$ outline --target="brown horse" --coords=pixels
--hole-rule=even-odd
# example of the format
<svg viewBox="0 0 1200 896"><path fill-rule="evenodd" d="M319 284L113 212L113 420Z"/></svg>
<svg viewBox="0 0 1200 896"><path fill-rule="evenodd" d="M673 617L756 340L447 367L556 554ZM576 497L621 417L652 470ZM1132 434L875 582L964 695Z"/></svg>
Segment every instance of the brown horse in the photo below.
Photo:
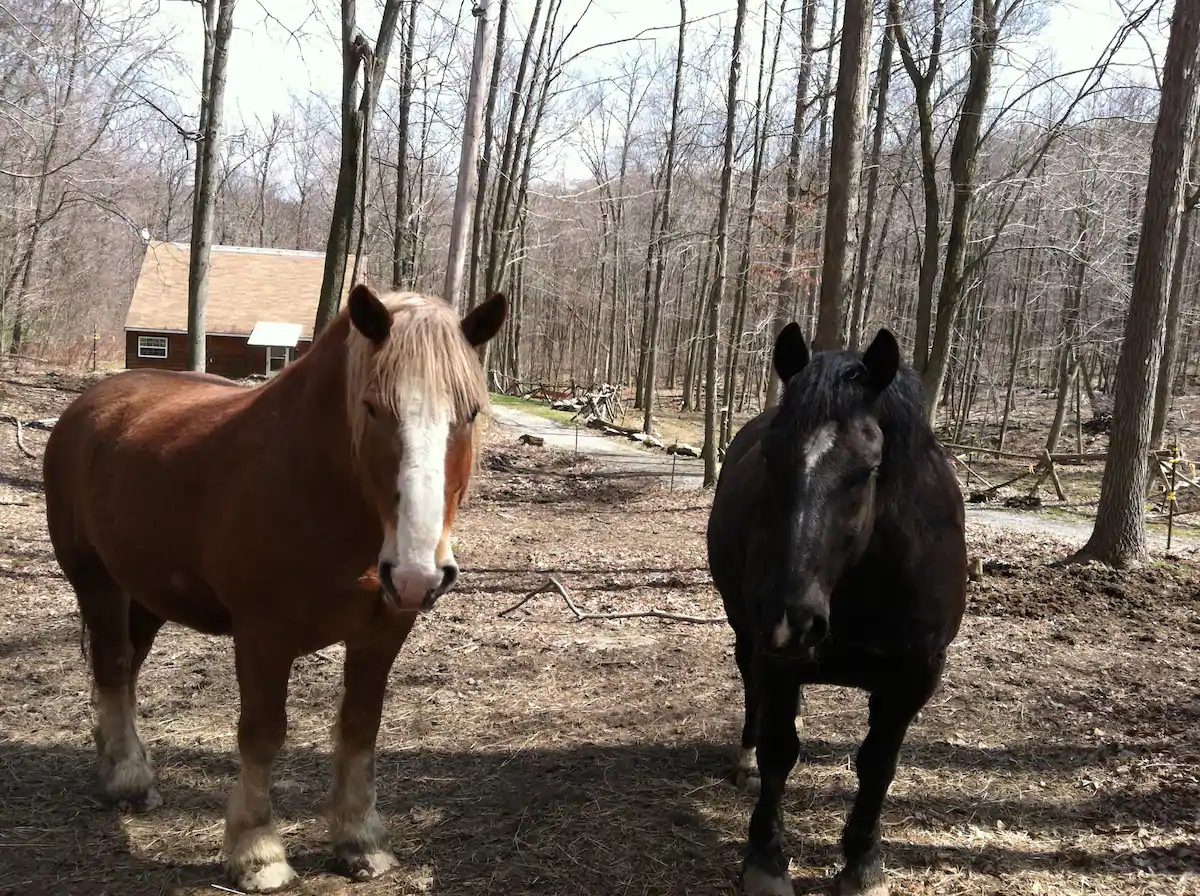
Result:
<svg viewBox="0 0 1200 896"><path fill-rule="evenodd" d="M344 872L356 880L373 878L397 865L375 806L375 745L389 672L417 616L454 585L459 573L450 544L451 526L475 464L475 415L489 403L476 348L495 336L507 316L507 300L498 293L461 320L442 300L412 293L378 294L358 284L343 310L301 357L260 388L247 389L215 376L151 370L123 371L91 387L62 414L46 446L44 469L48 530L58 562L75 592L90 648L99 772L107 795L119 804L147 810L160 804L150 760L135 727L136 678L160 627L168 620L204 633L232 635L241 705L237 731L241 770L228 802L225 833L226 868L238 888L259 892L281 888L296 878L272 821L270 770L285 738L287 685L295 658L336 642L345 642L344 691L334 730L335 764L326 810L330 836Z"/></svg>

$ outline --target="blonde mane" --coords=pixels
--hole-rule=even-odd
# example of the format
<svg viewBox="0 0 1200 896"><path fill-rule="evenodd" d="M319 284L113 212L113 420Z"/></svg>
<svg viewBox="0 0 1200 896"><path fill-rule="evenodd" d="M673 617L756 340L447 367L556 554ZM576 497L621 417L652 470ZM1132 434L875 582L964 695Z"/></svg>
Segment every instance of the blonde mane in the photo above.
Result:
<svg viewBox="0 0 1200 896"><path fill-rule="evenodd" d="M452 425L468 421L475 413L488 410L489 402L481 363L462 331L460 317L443 299L414 292L381 293L379 299L392 313L391 331L386 341L377 347L351 324L347 340L347 406L352 442L356 456L368 418L363 399L369 395L378 408L400 418L414 414L444 416Z"/></svg>

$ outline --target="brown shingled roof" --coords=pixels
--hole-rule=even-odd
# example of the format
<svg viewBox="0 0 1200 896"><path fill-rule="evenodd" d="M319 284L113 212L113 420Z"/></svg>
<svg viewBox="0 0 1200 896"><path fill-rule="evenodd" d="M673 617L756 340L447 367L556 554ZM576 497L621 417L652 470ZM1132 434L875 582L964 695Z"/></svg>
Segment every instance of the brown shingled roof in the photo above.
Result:
<svg viewBox="0 0 1200 896"><path fill-rule="evenodd" d="M325 253L213 245L211 253L205 327L209 333L249 335L258 321L294 323L302 325L301 338L311 338L323 273ZM126 329L187 331L189 245L185 243L149 241L126 317ZM343 286L343 303L351 284L348 275ZM354 256L348 258L347 275L353 266Z"/></svg>

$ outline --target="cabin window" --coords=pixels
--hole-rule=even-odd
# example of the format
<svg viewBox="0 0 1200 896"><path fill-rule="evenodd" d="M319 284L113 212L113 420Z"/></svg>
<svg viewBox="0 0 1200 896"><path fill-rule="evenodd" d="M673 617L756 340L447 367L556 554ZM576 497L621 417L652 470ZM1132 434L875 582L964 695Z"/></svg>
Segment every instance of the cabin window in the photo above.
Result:
<svg viewBox="0 0 1200 896"><path fill-rule="evenodd" d="M267 366L266 373L269 375L276 373L286 365L291 359L292 350L288 347L284 346L267 346Z"/></svg>
<svg viewBox="0 0 1200 896"><path fill-rule="evenodd" d="M138 335L137 354L139 358L164 359L168 358L168 338L163 336Z"/></svg>

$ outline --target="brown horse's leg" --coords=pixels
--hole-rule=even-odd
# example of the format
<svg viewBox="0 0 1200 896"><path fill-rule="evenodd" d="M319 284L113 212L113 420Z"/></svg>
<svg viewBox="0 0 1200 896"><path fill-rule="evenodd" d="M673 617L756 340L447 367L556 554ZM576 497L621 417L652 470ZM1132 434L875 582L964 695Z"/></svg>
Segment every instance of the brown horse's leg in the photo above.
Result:
<svg viewBox="0 0 1200 896"><path fill-rule="evenodd" d="M136 601L131 601L129 609L129 634L132 650L129 687L133 703L136 708L136 687L141 668L151 649L158 633L165 621L153 613Z"/></svg>
<svg viewBox="0 0 1200 896"><path fill-rule="evenodd" d="M263 638L243 628L235 630L235 663L241 702L238 731L241 772L229 799L226 816L225 847L228 874L238 889L253 892L268 892L285 886L296 878L274 825L270 796L270 782L273 763L285 740L287 723L286 706L288 679L294 656L293 651L274 637L274 633L268 627Z"/></svg>
<svg viewBox="0 0 1200 896"><path fill-rule="evenodd" d="M99 773L106 796L121 807L138 811L152 810L163 802L155 786L151 761L136 731L134 692L136 673L157 631L157 624L151 632L139 617L135 620L129 598L105 570L97 564L84 569L72 569L70 579L76 593L82 619L88 632L93 679L92 700L96 716L93 734L97 750Z"/></svg>
<svg viewBox="0 0 1200 896"><path fill-rule="evenodd" d="M326 812L330 835L341 869L354 880L369 880L385 873L398 865L388 843L387 833L376 809L375 772L375 747L389 672L415 618L411 615L399 628L367 643L352 642L347 644L344 672L344 693L334 732L336 751L333 783L327 798Z"/></svg>

